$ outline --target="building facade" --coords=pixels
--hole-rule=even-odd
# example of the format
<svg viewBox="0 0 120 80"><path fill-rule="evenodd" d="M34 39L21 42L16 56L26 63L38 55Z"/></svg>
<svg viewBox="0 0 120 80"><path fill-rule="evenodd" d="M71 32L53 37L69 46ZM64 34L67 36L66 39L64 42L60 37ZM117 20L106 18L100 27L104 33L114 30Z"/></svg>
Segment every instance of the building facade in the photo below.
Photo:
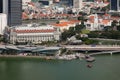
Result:
<svg viewBox="0 0 120 80"><path fill-rule="evenodd" d="M5 30L5 28L7 25L7 15L2 13L0 13L0 35L3 35Z"/></svg>
<svg viewBox="0 0 120 80"><path fill-rule="evenodd" d="M83 0L74 0L73 5L73 7L81 10L81 9L83 6L82 7Z"/></svg>
<svg viewBox="0 0 120 80"><path fill-rule="evenodd" d="M7 23L8 21L7 25L10 26L21 25L22 23L22 0L0 0L0 13L8 14L7 15L7 21L8 19Z"/></svg>
<svg viewBox="0 0 120 80"><path fill-rule="evenodd" d="M4 12L3 11L3 0L0 0L0 13Z"/></svg>
<svg viewBox="0 0 120 80"><path fill-rule="evenodd" d="M44 5L49 5L53 4L53 0L39 0L39 4L40 3Z"/></svg>
<svg viewBox="0 0 120 80"><path fill-rule="evenodd" d="M26 4L27 3L32 1L30 0L22 0L22 4Z"/></svg>
<svg viewBox="0 0 120 80"><path fill-rule="evenodd" d="M22 23L22 0L8 0L8 26L10 26L21 25Z"/></svg>
<svg viewBox="0 0 120 80"><path fill-rule="evenodd" d="M53 3L55 3L59 4L63 6L69 7L73 6L73 0L53 0Z"/></svg>
<svg viewBox="0 0 120 80"><path fill-rule="evenodd" d="M118 11L120 6L120 1L118 0L110 0L110 10L113 11Z"/></svg>
<svg viewBox="0 0 120 80"><path fill-rule="evenodd" d="M75 0L60 0L60 4L67 6L73 6L73 1Z"/></svg>
<svg viewBox="0 0 120 80"><path fill-rule="evenodd" d="M104 16L104 18L97 17L99 16L97 14L93 14L89 16L88 15L88 20L84 23L86 27L86 30L95 31L100 31L105 30L103 29L107 26L111 26L112 20L108 18L107 17L109 16Z"/></svg>
<svg viewBox="0 0 120 80"><path fill-rule="evenodd" d="M16 26L16 27L11 29L10 36L10 42L13 44L17 43L16 42L20 43L24 43L28 42L36 44L41 43L45 41L58 41L60 38L60 32L52 27L52 26L47 25L45 26L41 26L36 24L34 25L35 24L32 24L28 25Z"/></svg>

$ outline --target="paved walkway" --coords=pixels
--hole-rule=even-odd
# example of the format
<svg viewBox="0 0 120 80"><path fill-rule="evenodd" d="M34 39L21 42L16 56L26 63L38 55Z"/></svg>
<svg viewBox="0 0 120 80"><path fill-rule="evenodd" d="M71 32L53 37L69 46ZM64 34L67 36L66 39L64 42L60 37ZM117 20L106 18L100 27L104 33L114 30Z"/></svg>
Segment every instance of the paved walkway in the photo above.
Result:
<svg viewBox="0 0 120 80"><path fill-rule="evenodd" d="M114 51L112 50L116 51L114 50L120 51L120 45L64 45L65 48L72 50L101 50L99 51L104 50L111 50Z"/></svg>

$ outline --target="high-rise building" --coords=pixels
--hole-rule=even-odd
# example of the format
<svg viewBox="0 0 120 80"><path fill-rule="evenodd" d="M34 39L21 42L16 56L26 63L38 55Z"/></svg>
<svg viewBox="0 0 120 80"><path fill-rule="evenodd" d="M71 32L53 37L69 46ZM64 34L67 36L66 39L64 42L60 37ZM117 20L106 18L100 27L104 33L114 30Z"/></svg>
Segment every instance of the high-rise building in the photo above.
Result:
<svg viewBox="0 0 120 80"><path fill-rule="evenodd" d="M118 11L119 10L120 2L119 0L110 0L110 10L114 11Z"/></svg>
<svg viewBox="0 0 120 80"><path fill-rule="evenodd" d="M0 35L3 35L5 30L5 28L7 25L7 18L6 14L0 13Z"/></svg>
<svg viewBox="0 0 120 80"><path fill-rule="evenodd" d="M0 0L0 12L3 13L7 14L8 24L8 26L12 26L21 25L22 23L22 0Z"/></svg>
<svg viewBox="0 0 120 80"><path fill-rule="evenodd" d="M3 11L3 0L0 0L0 13L4 12Z"/></svg>
<svg viewBox="0 0 120 80"><path fill-rule="evenodd" d="M22 0L8 0L8 25L10 26L21 25L22 23Z"/></svg>

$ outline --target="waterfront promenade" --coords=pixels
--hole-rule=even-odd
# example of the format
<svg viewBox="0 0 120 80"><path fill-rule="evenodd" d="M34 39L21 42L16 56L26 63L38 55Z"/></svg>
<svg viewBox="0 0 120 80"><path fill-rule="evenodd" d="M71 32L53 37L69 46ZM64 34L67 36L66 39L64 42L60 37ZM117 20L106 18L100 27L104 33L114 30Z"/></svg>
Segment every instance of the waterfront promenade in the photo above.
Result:
<svg viewBox="0 0 120 80"><path fill-rule="evenodd" d="M57 59L53 56L36 56L30 55L32 56L19 55L0 55L0 58L20 58L33 59L48 59L46 60L53 59L51 60Z"/></svg>
<svg viewBox="0 0 120 80"><path fill-rule="evenodd" d="M120 51L120 45L64 45L61 47L64 47L70 50L81 50L88 51L92 50L105 51Z"/></svg>
<svg viewBox="0 0 120 80"><path fill-rule="evenodd" d="M12 50L23 51L22 53L19 53L15 55L5 55L7 54L0 55L0 57L9 57L13 58L17 57L18 59L18 57L27 58L34 58L49 59L60 59L65 60L63 59L68 60L70 60L78 58L84 58L86 56L86 54L83 53L82 55L82 52L77 52L73 54L59 55L61 54L60 52L61 48L65 48L68 50L66 51L72 50L73 52L76 51L85 51L85 53L88 53L90 51L97 51L94 53L95 52L88 54L87 55L90 56L101 54L107 54L120 53L120 46L118 45L61 45L61 47L48 47L44 48L35 46L37 47L25 47L25 46L21 48L17 46L13 46L3 45L1 46L0 47L0 48L4 50L5 48L5 50L9 49ZM24 50L26 51L30 51L32 53L24 53ZM52 52L50 51L57 51L57 53L55 52L55 55L53 52L51 53L48 52ZM45 56L48 54L49 54L49 56ZM54 56L50 56L50 54L52 55ZM43 55L44 53L44 57Z"/></svg>

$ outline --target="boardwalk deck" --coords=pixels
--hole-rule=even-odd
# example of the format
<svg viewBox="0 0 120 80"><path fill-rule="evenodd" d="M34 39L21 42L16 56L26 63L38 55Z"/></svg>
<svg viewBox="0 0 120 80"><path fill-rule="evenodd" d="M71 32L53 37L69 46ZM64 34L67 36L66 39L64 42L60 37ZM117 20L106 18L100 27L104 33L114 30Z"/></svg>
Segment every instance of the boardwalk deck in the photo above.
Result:
<svg viewBox="0 0 120 80"><path fill-rule="evenodd" d="M85 50L90 51L91 50L95 50L104 51L102 50L107 51L111 50L114 51L120 51L120 46L116 45L118 46L109 46L101 45L103 46L97 45L98 46L85 45L76 45L78 46L74 45L65 45L64 47L71 50Z"/></svg>

